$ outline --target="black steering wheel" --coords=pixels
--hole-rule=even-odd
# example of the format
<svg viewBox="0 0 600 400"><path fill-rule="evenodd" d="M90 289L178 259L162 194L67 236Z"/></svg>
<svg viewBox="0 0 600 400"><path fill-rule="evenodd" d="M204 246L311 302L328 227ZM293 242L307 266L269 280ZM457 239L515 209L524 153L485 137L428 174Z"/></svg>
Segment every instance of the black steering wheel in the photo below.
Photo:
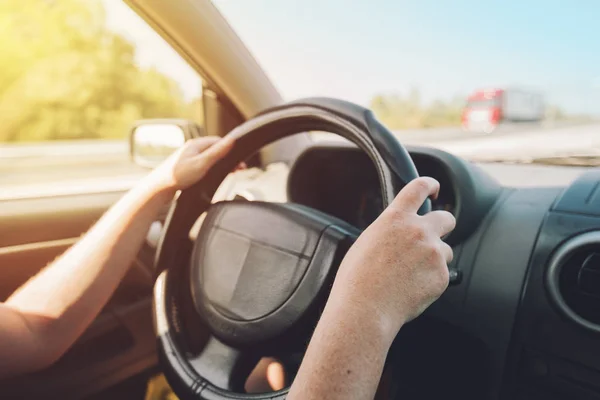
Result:
<svg viewBox="0 0 600 400"><path fill-rule="evenodd" d="M227 174L238 164L271 142L300 132L325 131L340 135L356 144L367 154L375 165L381 186L383 206L387 207L401 188L418 175L414 163L405 149L385 127L378 122L370 111L354 104L334 99L314 98L294 102L268 110L236 128L227 135L237 138L234 147L227 157L217 163L201 181L181 193L173 202L159 246L157 260L158 277L154 289L154 319L159 358L168 381L180 399L284 399L289 389L261 394L243 394L244 381L260 356L304 348L319 317L340 262L360 231L344 221L307 207L289 203L230 201L211 204L212 196ZM190 229L204 211L205 216L197 238L190 241ZM420 210L421 215L428 212L431 206L428 199Z"/></svg>

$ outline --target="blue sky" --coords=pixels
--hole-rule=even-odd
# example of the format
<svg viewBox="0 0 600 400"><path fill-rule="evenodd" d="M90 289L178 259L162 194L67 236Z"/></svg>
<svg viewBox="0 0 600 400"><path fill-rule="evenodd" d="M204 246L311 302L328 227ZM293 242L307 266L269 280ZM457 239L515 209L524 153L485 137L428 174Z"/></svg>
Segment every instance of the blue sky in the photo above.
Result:
<svg viewBox="0 0 600 400"><path fill-rule="evenodd" d="M600 112L600 1L514 0L492 1L456 0L452 1L428 0L250 0L213 0L216 5L246 44L286 98L319 95L337 96L367 105L373 94L382 93L406 92L412 87L420 88L425 100L464 94L481 87L515 85L532 87L542 91L550 102L556 103L573 112Z"/></svg>
<svg viewBox="0 0 600 400"><path fill-rule="evenodd" d="M464 95L478 88L510 85L531 87L544 93L549 102L560 105L568 111L600 114L600 0L290 0L213 0L286 99L317 95L338 97L366 105L377 93L405 93L412 88L419 88L425 100ZM121 1L104 0L109 26L130 39L136 46L136 58L141 65L155 67L179 82L187 97L195 97L202 86L197 75L170 47Z"/></svg>

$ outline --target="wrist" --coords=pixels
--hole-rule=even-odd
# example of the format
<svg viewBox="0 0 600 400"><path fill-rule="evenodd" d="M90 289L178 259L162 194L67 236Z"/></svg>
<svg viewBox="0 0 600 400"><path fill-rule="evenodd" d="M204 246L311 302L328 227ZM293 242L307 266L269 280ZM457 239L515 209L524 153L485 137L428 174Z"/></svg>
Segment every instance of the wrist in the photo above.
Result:
<svg viewBox="0 0 600 400"><path fill-rule="evenodd" d="M134 190L140 195L150 200L155 200L164 203L170 202L174 196L177 190L174 186L159 180L151 173L141 180Z"/></svg>
<svg viewBox="0 0 600 400"><path fill-rule="evenodd" d="M330 295L329 300L323 314L322 319L325 319L326 324L334 329L339 328L359 331L367 335L381 344L386 352L388 350L405 321L392 318L383 308L375 305L371 305L368 301L360 300L354 300L350 298L344 298L344 296L334 297Z"/></svg>

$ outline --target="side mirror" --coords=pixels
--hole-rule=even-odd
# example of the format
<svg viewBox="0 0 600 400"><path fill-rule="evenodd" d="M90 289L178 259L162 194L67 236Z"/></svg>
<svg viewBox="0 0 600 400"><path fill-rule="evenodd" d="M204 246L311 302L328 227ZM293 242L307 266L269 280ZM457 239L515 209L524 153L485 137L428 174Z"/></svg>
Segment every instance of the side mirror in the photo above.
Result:
<svg viewBox="0 0 600 400"><path fill-rule="evenodd" d="M185 120L175 119L143 120L137 122L132 129L130 136L130 153L132 161L136 164L143 167L152 168L164 161L167 157L184 144L186 140L195 137L201 136L202 132L201 128L193 122Z"/></svg>

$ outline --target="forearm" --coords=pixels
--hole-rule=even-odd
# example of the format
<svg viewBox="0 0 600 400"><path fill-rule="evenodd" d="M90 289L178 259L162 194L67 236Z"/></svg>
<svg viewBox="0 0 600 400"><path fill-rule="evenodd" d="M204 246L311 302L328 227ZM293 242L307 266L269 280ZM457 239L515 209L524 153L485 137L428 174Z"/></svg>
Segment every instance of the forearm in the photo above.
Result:
<svg viewBox="0 0 600 400"><path fill-rule="evenodd" d="M382 325L376 314L368 312L359 306L350 306L342 304L341 298L331 298L327 305L314 333L297 376L294 381L288 399L293 400L328 399L361 400L374 398L389 348L393 339L388 328Z"/></svg>
<svg viewBox="0 0 600 400"><path fill-rule="evenodd" d="M13 310L22 318L23 344L25 353L31 352L31 357L19 357L22 371L15 368L15 364L9 365L11 375L43 366L52 362L66 351L97 315L108 300L132 263L144 239L149 228L159 211L172 196L172 192L155 190L152 185L141 184L128 193L99 220L97 224L76 244L63 255L30 280L9 298L4 306ZM5 366L0 356L0 375L6 375Z"/></svg>

